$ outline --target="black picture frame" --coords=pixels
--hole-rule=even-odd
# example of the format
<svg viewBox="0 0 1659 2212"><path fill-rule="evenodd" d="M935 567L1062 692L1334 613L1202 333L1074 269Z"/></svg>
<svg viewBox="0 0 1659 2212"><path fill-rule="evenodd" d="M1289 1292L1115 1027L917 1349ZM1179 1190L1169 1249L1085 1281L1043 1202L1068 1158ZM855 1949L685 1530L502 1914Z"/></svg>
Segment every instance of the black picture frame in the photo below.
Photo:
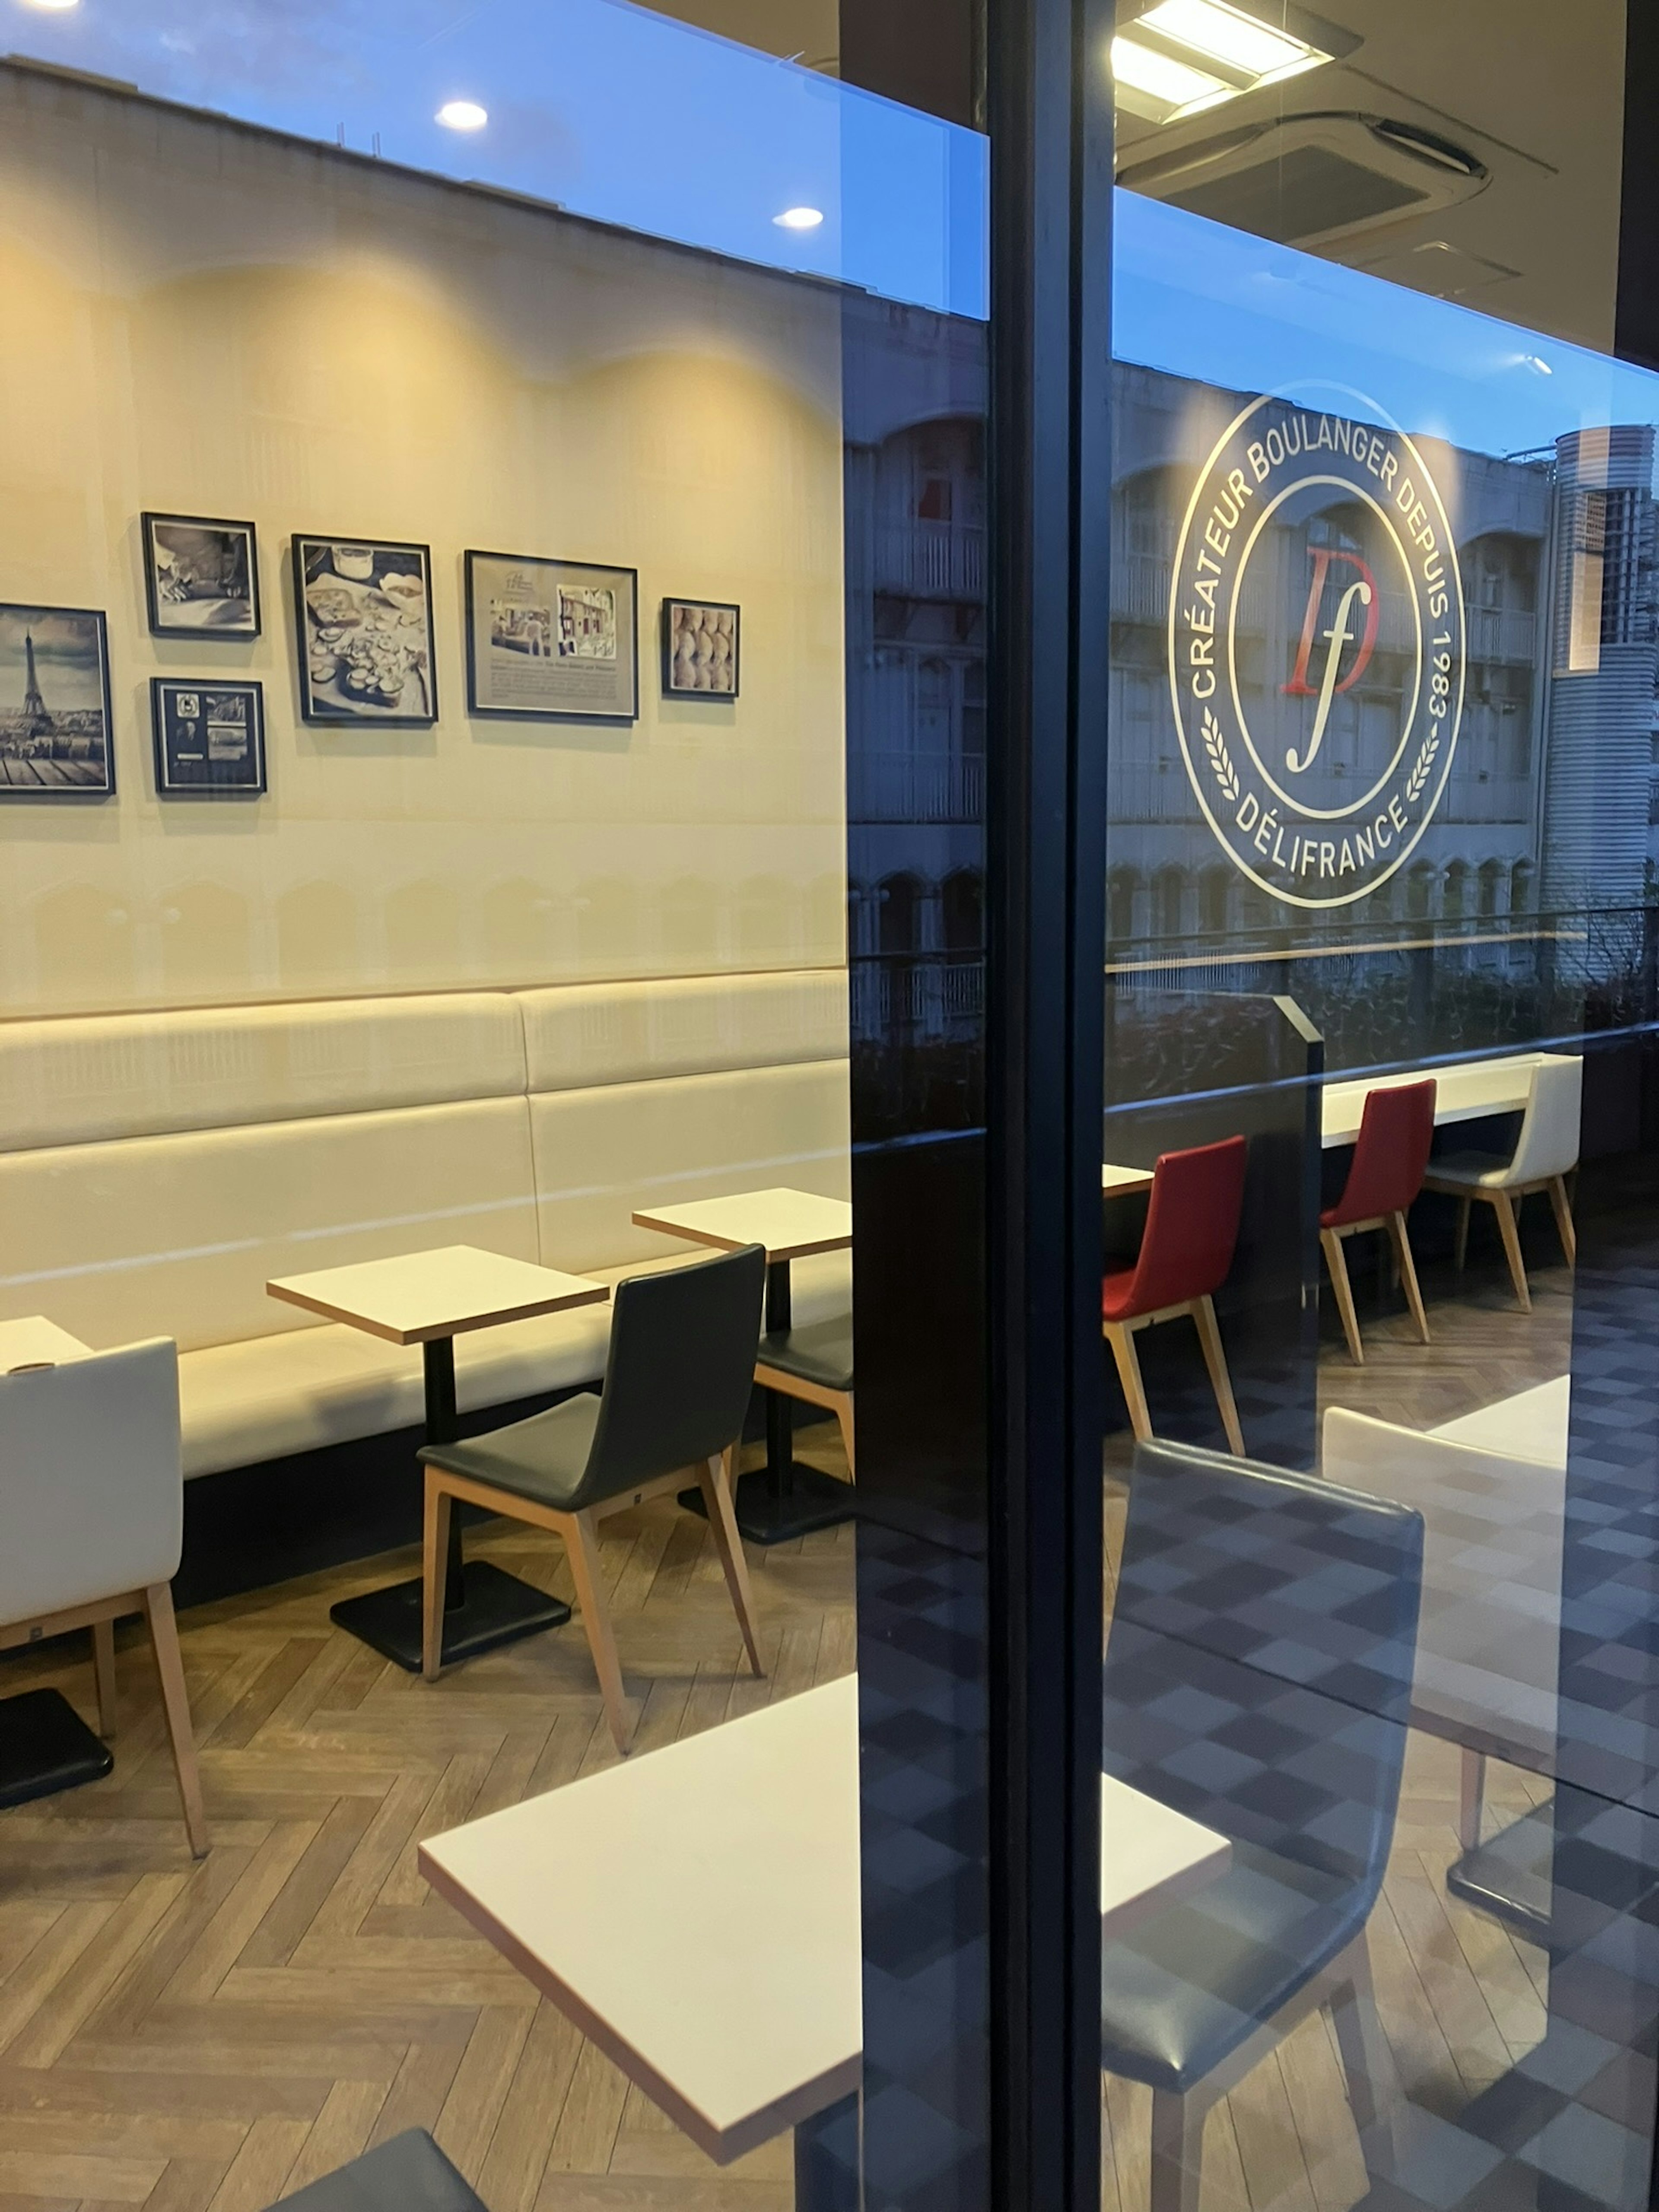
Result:
<svg viewBox="0 0 1659 2212"><path fill-rule="evenodd" d="M263 685L258 681L157 678L151 680L151 718L157 796L221 798L264 795L268 789ZM239 726L244 738L240 758L230 744Z"/></svg>
<svg viewBox="0 0 1659 2212"><path fill-rule="evenodd" d="M431 552L427 544L340 533L295 533L292 538L291 563L295 608L295 651L301 718L308 724L337 727L432 727L440 719ZM387 577L418 579L422 595L393 595L382 588ZM384 686L398 675L399 649L403 654L403 681L394 698Z"/></svg>
<svg viewBox="0 0 1659 2212"><path fill-rule="evenodd" d="M741 669L741 605L690 596L665 597L661 611L662 684L664 696L710 703L735 700L739 696ZM683 623L680 617L689 614L730 617L729 684L689 683L676 679L685 673L685 658L679 642L689 626ZM700 669L711 665L701 653L691 665ZM712 664L717 671L722 664L717 659Z"/></svg>
<svg viewBox="0 0 1659 2212"><path fill-rule="evenodd" d="M104 611L52 606L29 602L0 602L0 799L91 800L109 798L117 789L106 616Z"/></svg>
<svg viewBox="0 0 1659 2212"><path fill-rule="evenodd" d="M263 634L257 531L252 522L144 511L140 519L143 569L149 630L156 636L188 638L193 641L233 641L258 637ZM245 541L246 618L234 619L239 593L202 591L174 597L177 587L188 580L191 562L210 560L214 549L207 542L214 538ZM183 619L179 609L194 609L200 618ZM228 543L219 550L222 562L232 551Z"/></svg>
<svg viewBox="0 0 1659 2212"><path fill-rule="evenodd" d="M638 571L631 567L474 550L464 553L468 713L480 718L529 721L635 722L640 709ZM586 611L601 616L595 641L602 648L606 633L601 609L609 599L611 653L589 652L571 635L572 621Z"/></svg>

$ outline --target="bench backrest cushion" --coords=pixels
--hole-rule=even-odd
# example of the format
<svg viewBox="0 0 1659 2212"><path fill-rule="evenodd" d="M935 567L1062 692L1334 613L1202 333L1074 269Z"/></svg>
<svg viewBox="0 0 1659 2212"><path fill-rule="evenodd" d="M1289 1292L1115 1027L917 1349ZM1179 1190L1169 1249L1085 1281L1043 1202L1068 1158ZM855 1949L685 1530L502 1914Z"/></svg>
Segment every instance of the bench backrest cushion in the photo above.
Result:
<svg viewBox="0 0 1659 2212"><path fill-rule="evenodd" d="M848 1019L847 977L842 971L810 970L739 976L714 976L545 989L515 994L523 1015L528 1091L538 1093L715 1072L847 1058Z"/></svg>

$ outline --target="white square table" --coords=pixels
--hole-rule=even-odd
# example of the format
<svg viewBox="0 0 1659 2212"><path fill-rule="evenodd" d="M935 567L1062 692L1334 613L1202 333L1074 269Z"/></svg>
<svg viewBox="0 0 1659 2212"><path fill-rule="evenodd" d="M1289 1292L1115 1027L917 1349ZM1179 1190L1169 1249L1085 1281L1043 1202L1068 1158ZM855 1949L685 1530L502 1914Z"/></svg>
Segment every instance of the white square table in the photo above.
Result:
<svg viewBox="0 0 1659 2212"><path fill-rule="evenodd" d="M837 2195L817 2145L856 2100L862 2061L858 1678L848 1676L422 1843L418 1860L428 1880L714 2160L726 2165L789 2126L795 2130L798 2212L814 2212ZM1118 1937L1158 1909L1213 1881L1231 1863L1228 1839L1111 1778L1102 1776L1101 1899L1102 1937Z"/></svg>
<svg viewBox="0 0 1659 2212"><path fill-rule="evenodd" d="M428 1443L451 1442L458 1433L453 1338L459 1334L605 1301L611 1293L603 1284L476 1248L454 1246L270 1280L268 1295L396 1344L422 1346L425 1382L425 1434ZM443 1662L478 1655L568 1620L570 1607L488 1562L464 1566L459 1512L451 1515ZM422 1668L422 1583L419 1577L341 1601L330 1609L332 1620L410 1673Z"/></svg>
<svg viewBox="0 0 1659 2212"><path fill-rule="evenodd" d="M848 1202L783 1187L725 1197L634 1212L634 1224L726 1252L761 1244L768 1256L764 1328L768 1335L787 1332L792 1325L790 1264L794 1259L851 1247L854 1211ZM767 1392L767 1459L765 1471L741 1477L733 1498L738 1525L744 1538L761 1546L787 1541L854 1517L854 1502L851 1486L793 1457L793 1401L783 1392ZM688 1490L679 1500L689 1510L702 1510L701 1492Z"/></svg>

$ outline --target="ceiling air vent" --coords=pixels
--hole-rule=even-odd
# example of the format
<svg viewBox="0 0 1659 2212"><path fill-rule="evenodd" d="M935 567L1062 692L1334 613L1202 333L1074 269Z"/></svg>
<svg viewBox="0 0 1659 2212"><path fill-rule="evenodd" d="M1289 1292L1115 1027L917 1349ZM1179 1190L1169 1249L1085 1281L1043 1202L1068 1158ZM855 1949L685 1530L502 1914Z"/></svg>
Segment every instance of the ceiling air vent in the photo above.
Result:
<svg viewBox="0 0 1659 2212"><path fill-rule="evenodd" d="M1211 219L1286 244L1322 243L1447 208L1480 191L1489 179L1485 167L1461 148L1407 124L1357 112L1297 115L1193 142L1124 167L1119 183Z"/></svg>

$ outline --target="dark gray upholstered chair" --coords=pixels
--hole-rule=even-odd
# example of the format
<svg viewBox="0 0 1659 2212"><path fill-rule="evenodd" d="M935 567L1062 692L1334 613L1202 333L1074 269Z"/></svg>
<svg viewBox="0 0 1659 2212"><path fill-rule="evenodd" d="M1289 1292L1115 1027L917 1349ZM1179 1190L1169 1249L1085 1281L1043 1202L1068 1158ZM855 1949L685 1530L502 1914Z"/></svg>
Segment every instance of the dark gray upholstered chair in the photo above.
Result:
<svg viewBox="0 0 1659 2212"><path fill-rule="evenodd" d="M854 1340L851 1312L824 1322L765 1334L761 1339L754 1379L762 1386L833 1412L839 1425L849 1477L855 1477L854 1406Z"/></svg>
<svg viewBox="0 0 1659 2212"><path fill-rule="evenodd" d="M279 2202L283 2212L486 2212L481 2202L424 2129L408 2130Z"/></svg>
<svg viewBox="0 0 1659 2212"><path fill-rule="evenodd" d="M1421 1584L1423 1522L1417 1511L1321 1480L1177 1445L1138 1445L1104 1672L1106 1771L1230 1837L1232 1863L1215 1882L1103 1948L1103 2068L1152 2088L1152 2212L1195 2212L1204 2114L1311 2010L1330 2007L1367 2167L1380 2173L1389 2165L1395 2075L1372 1995L1364 1931L1390 1851L1406 1744Z"/></svg>
<svg viewBox="0 0 1659 2212"><path fill-rule="evenodd" d="M664 1273L627 1279L617 1286L603 1395L586 1391L544 1413L477 1438L425 1448L419 1455L426 1468L423 1672L431 1680L439 1673L450 1514L455 1499L547 1528L564 1540L609 1722L619 1750L629 1749L631 1726L611 1624L604 1601L595 1529L600 1518L683 1486L688 1468L696 1472L752 1668L761 1674L747 1569L732 1508L731 1471L754 1378L765 1268L764 1249L753 1246Z"/></svg>

